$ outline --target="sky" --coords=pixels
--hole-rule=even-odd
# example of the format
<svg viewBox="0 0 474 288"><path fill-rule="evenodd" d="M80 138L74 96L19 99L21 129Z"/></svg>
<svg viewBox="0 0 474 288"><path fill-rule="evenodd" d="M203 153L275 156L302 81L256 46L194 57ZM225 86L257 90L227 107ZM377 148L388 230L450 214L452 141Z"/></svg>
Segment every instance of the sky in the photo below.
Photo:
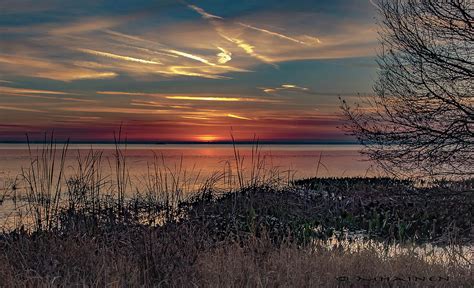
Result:
<svg viewBox="0 0 474 288"><path fill-rule="evenodd" d="M94 1L50 0L0 0L0 141L23 141L27 133L32 140L40 140L45 132L53 131L58 139L68 138L72 141L113 141L113 133L121 126L128 140L140 142L195 141L227 141L233 135L238 141L249 140L255 136L263 141L284 142L349 142L354 140L338 128L341 124L339 97L352 101L370 94L377 74L376 55L378 45L374 7L369 0L278 0L240 1L220 0L185 1L175 0Z"/></svg>

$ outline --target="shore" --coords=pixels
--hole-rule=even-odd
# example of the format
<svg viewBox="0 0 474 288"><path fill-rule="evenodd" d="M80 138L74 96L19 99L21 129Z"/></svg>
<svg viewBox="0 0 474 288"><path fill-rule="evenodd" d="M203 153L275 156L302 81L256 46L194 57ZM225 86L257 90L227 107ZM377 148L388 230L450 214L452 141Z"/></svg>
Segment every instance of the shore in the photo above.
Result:
<svg viewBox="0 0 474 288"><path fill-rule="evenodd" d="M94 196L92 187L77 182L69 188L67 205L53 209L41 210L46 202L37 203L37 213L32 230L20 225L14 231L4 231L0 236L0 286L76 286L217 287L284 287L289 286L316 287L424 287L466 287L473 283L472 264L472 229L473 181L439 183L429 188L417 188L412 182L385 178L313 178L294 182L284 186L276 186L267 184L249 185L228 193L217 192L211 185L205 186L192 197L178 199L173 193L159 197L143 194L132 199L115 198L109 199Z"/></svg>

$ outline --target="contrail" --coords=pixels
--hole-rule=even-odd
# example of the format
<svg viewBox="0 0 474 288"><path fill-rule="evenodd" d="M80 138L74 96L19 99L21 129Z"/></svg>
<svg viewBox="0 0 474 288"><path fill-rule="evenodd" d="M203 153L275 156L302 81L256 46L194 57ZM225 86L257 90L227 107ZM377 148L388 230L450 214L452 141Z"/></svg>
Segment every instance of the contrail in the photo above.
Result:
<svg viewBox="0 0 474 288"><path fill-rule="evenodd" d="M188 53L175 50L165 50L165 51L181 56L198 61L211 66L215 66L216 64L213 63L199 56L198 56Z"/></svg>
<svg viewBox="0 0 474 288"><path fill-rule="evenodd" d="M206 12L206 11L201 8L194 5L188 5L188 7L194 10L202 16L203 18L208 19L223 19L223 18Z"/></svg>
<svg viewBox="0 0 474 288"><path fill-rule="evenodd" d="M264 29L249 25L244 23L238 22L237 24L244 27L258 31L274 36L290 41L304 45L310 45L307 43L299 40L282 34L268 30Z"/></svg>
<svg viewBox="0 0 474 288"><path fill-rule="evenodd" d="M77 50L86 53L110 58L128 61L141 63L146 64L161 64L163 63L143 59L126 56L119 55L111 53L81 48L77 48Z"/></svg>

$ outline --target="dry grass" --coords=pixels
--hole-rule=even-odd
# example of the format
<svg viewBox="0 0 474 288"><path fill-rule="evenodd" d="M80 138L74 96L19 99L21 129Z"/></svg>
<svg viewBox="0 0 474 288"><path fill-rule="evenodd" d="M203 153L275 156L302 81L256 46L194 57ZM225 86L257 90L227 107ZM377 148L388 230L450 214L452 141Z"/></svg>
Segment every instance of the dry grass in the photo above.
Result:
<svg viewBox="0 0 474 288"><path fill-rule="evenodd" d="M207 287L367 287L423 287L468 287L473 280L472 271L466 266L455 265L449 266L439 263L429 263L419 256L406 250L390 257L385 257L374 247L368 246L358 251L351 252L327 249L327 247L306 247L301 249L291 245L286 245L277 249L265 243L257 240L257 242L247 246L233 245L207 252L200 256L197 267L202 278L200 284Z"/></svg>
<svg viewBox="0 0 474 288"><path fill-rule="evenodd" d="M22 237L1 241L3 251L0 255L0 286L5 287L69 287L73 286L92 287L233 287L368 287L416 287L468 287L474 280L471 268L460 258L451 263L429 260L427 255L444 253L427 250L423 253L414 253L412 249L399 249L398 253L388 256L381 252L379 246L365 243L361 249L350 251L341 247L334 249L326 244L299 246L289 243L276 247L269 239L253 237L245 241L203 247L196 232L181 227L181 231L138 231L101 239L85 235L71 235L64 237L41 235L34 237Z"/></svg>

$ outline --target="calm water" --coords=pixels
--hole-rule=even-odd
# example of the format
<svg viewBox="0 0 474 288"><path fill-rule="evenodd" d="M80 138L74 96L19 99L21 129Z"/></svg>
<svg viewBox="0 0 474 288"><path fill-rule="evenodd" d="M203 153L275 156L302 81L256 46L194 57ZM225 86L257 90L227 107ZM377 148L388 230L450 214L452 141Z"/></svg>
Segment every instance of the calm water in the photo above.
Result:
<svg viewBox="0 0 474 288"><path fill-rule="evenodd" d="M272 168L288 172L295 178L319 176L356 176L373 175L377 173L370 162L364 160L358 152L361 146L355 145L261 145L260 150L260 159L264 159L266 168ZM124 152L127 158L127 164L132 181L147 174L148 167L154 163L154 154L159 157L158 163L162 166L166 166L168 170L176 170L187 171L188 175L199 174L203 177L217 171L222 171L230 164L235 167L234 151L232 145L200 144L202 145L128 145ZM25 144L0 144L0 179L15 177L23 168L28 167L30 162L29 152ZM68 172L74 170L77 165L77 155L85 156L91 148L98 151L103 151L103 159L101 167L105 172L114 173L113 158L114 146L107 144L75 144L69 146L66 164ZM251 165L252 145L238 145L237 148L243 160L244 170L250 170ZM33 154L38 149L43 145L32 145ZM319 158L321 162L318 170Z"/></svg>
<svg viewBox="0 0 474 288"><path fill-rule="evenodd" d="M132 195L137 191L146 192L147 182L146 175L153 175L155 165L159 170L165 174L170 183L178 176L181 184L179 190L191 193L212 174L225 172L232 177L219 180L215 186L226 187L230 185L236 185L236 164L232 145L129 145L123 152L126 157L126 166L129 174L130 184L126 190L126 194ZM330 176L334 177L349 176L375 176L379 173L371 167L371 163L364 160L358 152L360 147L356 145L262 145L260 151L260 162L265 175L274 175L275 171L284 180L318 176ZM30 167L31 159L27 145L9 144L0 144L0 197L5 200L0 207L0 228L6 225L13 225L15 217L19 215L18 204L12 200L12 190L8 188L16 180L18 189L15 194L21 199L21 195L25 195L26 182L21 180L18 176L22 169ZM82 144L69 146L64 169L66 177L75 174L78 168L78 157L84 158L91 150L102 151L103 156L100 167L101 175L112 188L116 180L114 153L116 148L112 145L99 144L89 145ZM238 145L243 173L247 180L252 170L252 145ZM42 145L31 145L32 154L40 153ZM56 160L56 170L59 165Z"/></svg>

